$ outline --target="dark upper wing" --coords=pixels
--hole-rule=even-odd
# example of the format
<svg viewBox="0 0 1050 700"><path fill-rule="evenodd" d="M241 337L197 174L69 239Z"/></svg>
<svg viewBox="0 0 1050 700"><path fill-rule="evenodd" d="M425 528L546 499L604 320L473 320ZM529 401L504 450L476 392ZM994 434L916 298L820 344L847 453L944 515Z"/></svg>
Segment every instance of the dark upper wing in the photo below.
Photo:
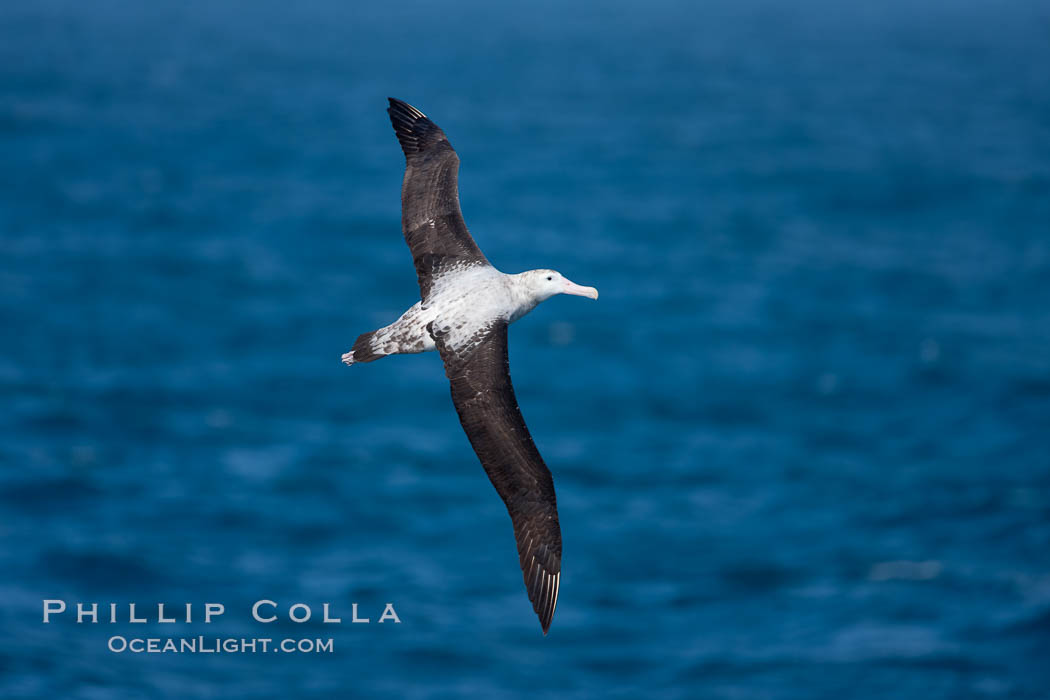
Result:
<svg viewBox="0 0 1050 700"><path fill-rule="evenodd" d="M512 520L524 579L529 598L546 635L553 617L559 589L562 546L553 480L532 439L519 409L510 379L507 344L507 323L501 321L479 331L464 342L453 343L437 320L429 328L442 357L451 386L452 398L464 429L487 474L506 505Z"/></svg>
<svg viewBox="0 0 1050 700"><path fill-rule="evenodd" d="M390 106L388 110L395 132L406 158L406 169L402 190L402 230L413 256L423 299L427 299L434 274L463 265L489 264L469 233L462 216L458 196L458 157L441 129L415 108L400 100L389 98Z"/></svg>

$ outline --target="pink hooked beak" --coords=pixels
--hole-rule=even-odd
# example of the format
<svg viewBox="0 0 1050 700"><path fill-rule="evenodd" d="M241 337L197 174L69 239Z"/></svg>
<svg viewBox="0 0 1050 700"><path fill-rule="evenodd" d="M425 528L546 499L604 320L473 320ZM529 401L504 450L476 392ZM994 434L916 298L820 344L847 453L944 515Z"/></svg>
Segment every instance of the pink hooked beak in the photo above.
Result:
<svg viewBox="0 0 1050 700"><path fill-rule="evenodd" d="M576 284L566 279L562 293L587 297L593 299L597 300L599 295L597 289L593 287L587 287Z"/></svg>

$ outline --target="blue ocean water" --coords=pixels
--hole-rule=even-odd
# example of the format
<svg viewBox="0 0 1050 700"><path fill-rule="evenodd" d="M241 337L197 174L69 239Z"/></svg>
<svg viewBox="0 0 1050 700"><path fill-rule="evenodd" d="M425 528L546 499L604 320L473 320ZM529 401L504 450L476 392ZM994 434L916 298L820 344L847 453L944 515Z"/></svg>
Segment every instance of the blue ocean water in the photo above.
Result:
<svg viewBox="0 0 1050 700"><path fill-rule="evenodd" d="M727 698L1046 697L1050 689L1050 14L1042 2L911 3L627 2L576 5L468 3L62 2L0 4L0 697L9 698L367 697L700 697ZM511 366L522 410L555 477L565 546L560 600L551 634L544 639L524 593L508 518L460 430L437 355L406 356L347 369L338 360L359 333L391 322L419 293L398 225L402 158L384 112L388 94L413 102L444 128L462 157L461 198L468 225L492 262L508 272L548 266L601 291L600 301L556 297L511 328ZM199 636L333 638L332 654L137 654L107 650L110 636ZM42 599L75 601L197 608L191 624L41 622ZM258 624L248 614L257 599L312 606L311 622ZM209 626L199 621L204 602L223 602L228 612ZM375 623L387 601L402 623ZM324 602L345 624L319 623ZM371 625L349 624L354 601Z"/></svg>

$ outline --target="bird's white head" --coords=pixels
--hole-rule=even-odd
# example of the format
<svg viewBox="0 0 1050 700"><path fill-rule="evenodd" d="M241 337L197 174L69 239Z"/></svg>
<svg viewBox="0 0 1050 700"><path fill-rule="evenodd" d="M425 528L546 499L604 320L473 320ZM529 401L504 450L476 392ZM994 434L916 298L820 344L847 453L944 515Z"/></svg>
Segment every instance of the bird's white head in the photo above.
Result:
<svg viewBox="0 0 1050 700"><path fill-rule="evenodd" d="M545 269L529 270L521 275L529 292L538 303L558 294L566 294L584 296L593 299L598 299L598 290L593 287L587 287L576 284L566 278L557 271Z"/></svg>

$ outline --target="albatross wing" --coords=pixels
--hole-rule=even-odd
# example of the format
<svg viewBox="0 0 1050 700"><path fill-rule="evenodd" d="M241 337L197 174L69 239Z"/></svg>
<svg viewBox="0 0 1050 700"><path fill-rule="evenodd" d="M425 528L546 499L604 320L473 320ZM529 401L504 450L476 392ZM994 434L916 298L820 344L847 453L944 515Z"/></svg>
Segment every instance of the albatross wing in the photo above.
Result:
<svg viewBox="0 0 1050 700"><path fill-rule="evenodd" d="M451 330L438 320L428 326L443 360L451 386L452 398L464 430L490 479L506 505L512 521L527 593L546 635L550 626L558 598L562 545L553 480L527 429L514 393L509 372L507 322L499 321L465 335L465 329Z"/></svg>
<svg viewBox="0 0 1050 700"><path fill-rule="evenodd" d="M393 127L406 158L406 168L402 189L402 224L404 236L413 256L421 291L421 298L426 302L435 275L469 266L489 264L467 229L460 208L458 194L459 158L441 129L416 108L395 98L390 98L388 111Z"/></svg>

